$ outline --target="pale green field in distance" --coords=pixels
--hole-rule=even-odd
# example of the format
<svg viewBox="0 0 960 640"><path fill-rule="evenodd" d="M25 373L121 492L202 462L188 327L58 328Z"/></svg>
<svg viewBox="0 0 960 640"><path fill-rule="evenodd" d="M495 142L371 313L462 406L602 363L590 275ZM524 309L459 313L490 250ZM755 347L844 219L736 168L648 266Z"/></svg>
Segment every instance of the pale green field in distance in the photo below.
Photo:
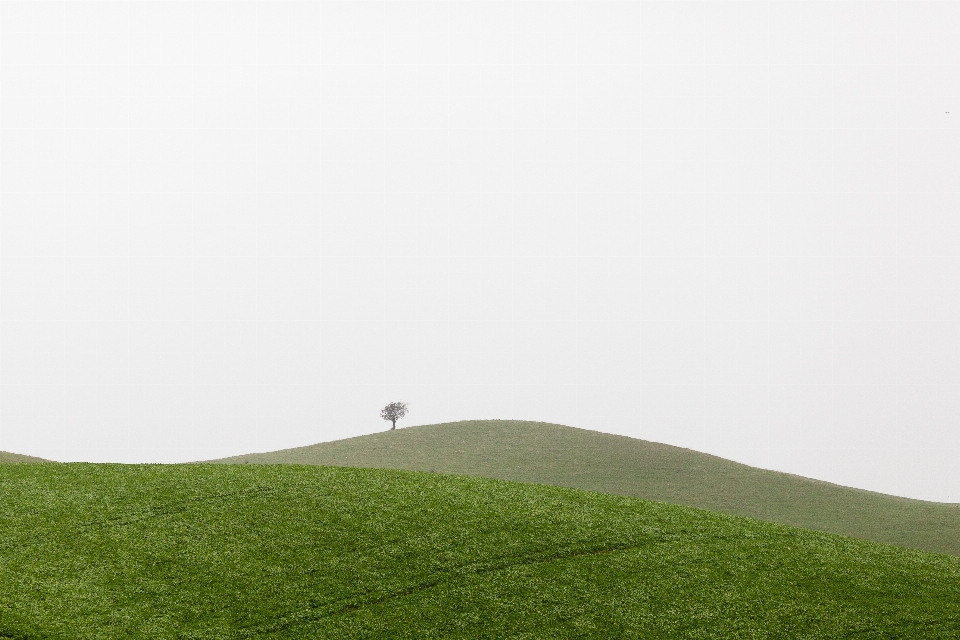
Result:
<svg viewBox="0 0 960 640"><path fill-rule="evenodd" d="M483 420L417 426L274 452L236 456L213 462L288 463L402 469L478 476L583 489L684 505L919 549L960 556L960 506L895 497L753 467L687 449L626 437L542 422Z"/></svg>
<svg viewBox="0 0 960 640"><path fill-rule="evenodd" d="M9 463L35 463L50 462L40 458L19 454L0 451L0 464Z"/></svg>

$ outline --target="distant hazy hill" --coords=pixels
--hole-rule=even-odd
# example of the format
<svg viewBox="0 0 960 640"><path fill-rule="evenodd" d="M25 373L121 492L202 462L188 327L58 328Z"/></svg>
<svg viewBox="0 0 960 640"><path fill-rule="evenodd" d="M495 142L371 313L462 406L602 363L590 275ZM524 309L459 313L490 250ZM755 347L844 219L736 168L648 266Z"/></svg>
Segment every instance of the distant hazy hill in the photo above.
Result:
<svg viewBox="0 0 960 640"><path fill-rule="evenodd" d="M225 463L300 464L403 469L478 476L583 489L673 503L931 551L960 555L960 506L896 497L753 467L687 449L630 438L542 422L485 420L417 426L275 452L237 456L213 461Z"/></svg>
<svg viewBox="0 0 960 640"><path fill-rule="evenodd" d="M50 461L40 458L8 452L0 451L0 464L7 463L37 463L50 462Z"/></svg>

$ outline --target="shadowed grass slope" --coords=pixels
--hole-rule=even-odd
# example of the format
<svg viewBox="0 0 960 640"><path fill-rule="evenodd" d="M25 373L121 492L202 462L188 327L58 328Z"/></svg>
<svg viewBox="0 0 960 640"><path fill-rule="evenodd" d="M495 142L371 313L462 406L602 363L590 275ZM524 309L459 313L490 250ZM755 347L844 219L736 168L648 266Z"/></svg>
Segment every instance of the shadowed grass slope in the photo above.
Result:
<svg viewBox="0 0 960 640"><path fill-rule="evenodd" d="M0 451L0 464L13 463L40 463L51 462L41 458L19 454L2 451Z"/></svg>
<svg viewBox="0 0 960 640"><path fill-rule="evenodd" d="M564 488L471 477L389 470L290 465L125 465L66 463L46 465L3 465L0 474L0 638L88 639L151 638L211 639L272 638L920 638L928 639L960 637L960 558L897 547L675 505Z"/></svg>
<svg viewBox="0 0 960 640"><path fill-rule="evenodd" d="M484 420L418 426L280 451L223 458L222 462L287 463L404 469L479 476L568 487L674 503L925 550L960 555L960 505L920 501L851 488L784 473L760 469L696 451L627 437L540 422Z"/></svg>

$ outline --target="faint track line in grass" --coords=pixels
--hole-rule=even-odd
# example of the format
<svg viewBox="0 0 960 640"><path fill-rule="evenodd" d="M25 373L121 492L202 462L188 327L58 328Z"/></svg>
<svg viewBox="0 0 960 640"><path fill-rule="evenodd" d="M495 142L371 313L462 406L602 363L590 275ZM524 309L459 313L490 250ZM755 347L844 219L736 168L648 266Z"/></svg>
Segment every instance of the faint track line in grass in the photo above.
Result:
<svg viewBox="0 0 960 640"><path fill-rule="evenodd" d="M289 614L273 622L239 631L236 637L249 638L273 633L325 618L330 618L346 613L425 591L458 578L469 578L507 569L581 557L635 549L665 541L665 539L650 539L643 543L628 543L600 546L564 552L557 552L509 558L499 558L497 564L487 565L475 562L441 572L436 577L424 580L393 592L365 598L371 591L361 594L320 604L305 612Z"/></svg>
<svg viewBox="0 0 960 640"><path fill-rule="evenodd" d="M216 494L197 496L160 505L165 508L155 509L149 505L144 509L138 512L127 513L122 516L102 521L91 521L78 528L83 531L108 526L124 526L146 520L189 511L191 507L200 502L211 501L219 502L221 498L228 498L236 496L263 495L277 493L278 489L267 485L263 485L235 491Z"/></svg>
<svg viewBox="0 0 960 640"><path fill-rule="evenodd" d="M196 496L160 504L156 508L150 505L135 511L119 514L111 518L81 522L71 529L70 533L79 534L94 530L112 527L118 528L139 522L185 512L198 503L209 501L219 501L224 498L240 496L276 494L280 489L267 485L260 485L230 492ZM59 532L43 532L27 540L21 540L12 544L0 545L0 553L21 550L35 544L43 542L54 536L63 535Z"/></svg>

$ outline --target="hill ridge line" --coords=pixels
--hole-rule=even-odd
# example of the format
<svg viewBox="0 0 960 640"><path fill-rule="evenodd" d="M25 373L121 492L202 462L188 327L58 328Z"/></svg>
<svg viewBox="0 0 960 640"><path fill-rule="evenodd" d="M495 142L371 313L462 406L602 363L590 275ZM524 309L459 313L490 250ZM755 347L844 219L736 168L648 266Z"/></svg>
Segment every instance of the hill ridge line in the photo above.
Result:
<svg viewBox="0 0 960 640"><path fill-rule="evenodd" d="M246 454L202 462L214 464L300 464L347 467L397 469L482 477L566 487L682 505L897 545L960 556L960 505L887 494L781 471L756 467L692 449L554 423L513 420L470 420L412 426L269 452Z"/></svg>

